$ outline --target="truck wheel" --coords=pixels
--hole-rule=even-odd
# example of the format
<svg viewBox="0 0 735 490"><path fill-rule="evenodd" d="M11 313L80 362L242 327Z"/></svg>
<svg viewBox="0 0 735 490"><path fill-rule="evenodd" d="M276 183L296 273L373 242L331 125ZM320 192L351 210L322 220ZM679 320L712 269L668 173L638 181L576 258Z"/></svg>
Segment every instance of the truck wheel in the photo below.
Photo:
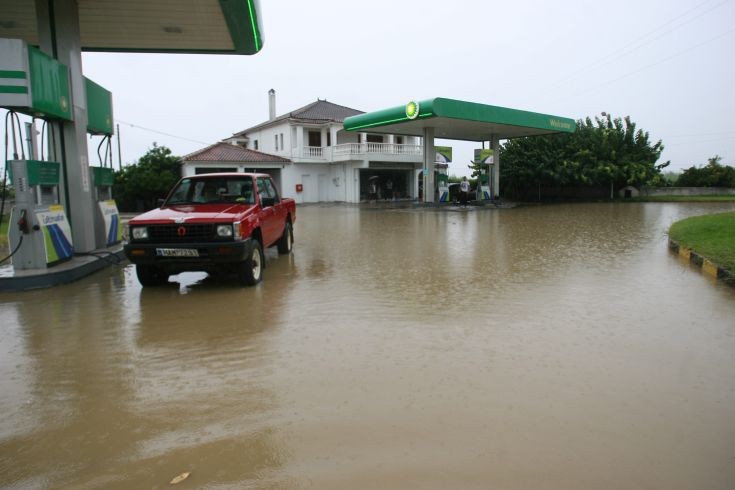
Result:
<svg viewBox="0 0 735 490"><path fill-rule="evenodd" d="M136 265L136 274L139 281L143 286L160 286L166 284L168 281L169 275L163 272L158 268L154 266L142 265Z"/></svg>
<svg viewBox="0 0 735 490"><path fill-rule="evenodd" d="M251 286L255 285L261 281L263 276L264 259L261 245L257 240L253 240L253 245L248 258L240 264L240 268L238 272L240 282L247 286Z"/></svg>
<svg viewBox="0 0 735 490"><path fill-rule="evenodd" d="M277 243L277 247L279 254L287 254L292 251L293 243L293 232L291 222L287 221L284 228L283 234Z"/></svg>

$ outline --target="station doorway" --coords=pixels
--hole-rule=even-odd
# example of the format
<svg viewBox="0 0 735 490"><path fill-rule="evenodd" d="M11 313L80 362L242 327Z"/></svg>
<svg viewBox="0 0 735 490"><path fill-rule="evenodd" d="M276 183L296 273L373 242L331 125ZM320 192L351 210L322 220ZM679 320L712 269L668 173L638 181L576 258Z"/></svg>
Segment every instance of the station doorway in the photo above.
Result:
<svg viewBox="0 0 735 490"><path fill-rule="evenodd" d="M412 197L411 188L411 180L412 171L399 169L360 169L360 180L359 184L360 196L360 201L373 200L387 200L408 198Z"/></svg>

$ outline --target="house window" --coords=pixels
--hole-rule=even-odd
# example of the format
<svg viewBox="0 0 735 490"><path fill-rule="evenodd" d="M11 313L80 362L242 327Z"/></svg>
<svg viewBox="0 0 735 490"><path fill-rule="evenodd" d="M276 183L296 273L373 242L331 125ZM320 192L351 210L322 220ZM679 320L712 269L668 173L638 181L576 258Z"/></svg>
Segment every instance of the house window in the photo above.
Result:
<svg viewBox="0 0 735 490"><path fill-rule="evenodd" d="M258 140L256 140L258 139L254 140L254 150L258 150L259 149L258 144Z"/></svg>
<svg viewBox="0 0 735 490"><path fill-rule="evenodd" d="M280 147L282 151L284 148L283 137L283 133L280 133Z"/></svg>
<svg viewBox="0 0 735 490"><path fill-rule="evenodd" d="M401 145L399 144L403 144L403 136L396 136L395 139L395 143Z"/></svg>
<svg viewBox="0 0 735 490"><path fill-rule="evenodd" d="M327 146L332 146L331 141L331 131L327 132Z"/></svg>
<svg viewBox="0 0 735 490"><path fill-rule="evenodd" d="M321 132L319 131L309 131L308 134L308 146L319 147L321 147Z"/></svg>
<svg viewBox="0 0 735 490"><path fill-rule="evenodd" d="M381 135L367 134L367 142L370 143L382 143L383 141L383 136Z"/></svg>
<svg viewBox="0 0 735 490"><path fill-rule="evenodd" d="M274 135L275 139L275 150L278 151L279 147L278 135Z"/></svg>

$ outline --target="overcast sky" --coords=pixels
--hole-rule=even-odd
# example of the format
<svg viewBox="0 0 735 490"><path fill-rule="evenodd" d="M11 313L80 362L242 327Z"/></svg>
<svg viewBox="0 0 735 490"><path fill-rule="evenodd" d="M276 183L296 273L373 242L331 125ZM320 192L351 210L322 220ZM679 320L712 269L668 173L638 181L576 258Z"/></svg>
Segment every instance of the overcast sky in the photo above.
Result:
<svg viewBox="0 0 735 490"><path fill-rule="evenodd" d="M368 3L340 0L261 0L265 43L261 52L253 56L84 53L83 73L113 92L115 117L121 128L123 162L135 162L155 141L181 156L268 119L267 90L276 89L278 115L294 110L319 98L360 110L371 111L440 96L580 119L606 111L615 117L629 116L655 140L662 139L666 148L660 161L672 160L671 170L703 164L714 154L722 155L724 163L735 164L735 0L680 1L676 0L596 2L584 1L555 2L520 0L504 2L475 1L375 0ZM475 143L447 142L455 148L450 174L465 175ZM91 163L96 164L96 142L90 144ZM177 137L160 134L142 128L168 133Z"/></svg>

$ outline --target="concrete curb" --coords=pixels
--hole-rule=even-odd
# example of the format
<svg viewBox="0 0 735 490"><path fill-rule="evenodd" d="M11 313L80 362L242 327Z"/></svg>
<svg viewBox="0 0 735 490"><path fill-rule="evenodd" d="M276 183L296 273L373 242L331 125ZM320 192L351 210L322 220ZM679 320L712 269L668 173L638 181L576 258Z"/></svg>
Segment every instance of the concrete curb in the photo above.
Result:
<svg viewBox="0 0 735 490"><path fill-rule="evenodd" d="M735 287L735 273L716 264L691 249L684 247L674 240L669 237L669 249L694 265L700 268L703 273L720 280L729 285Z"/></svg>
<svg viewBox="0 0 735 490"><path fill-rule="evenodd" d="M69 261L47 269L35 269L17 272L8 275L0 274L0 292L13 292L47 288L76 281L112 265L125 265L127 260L120 246L114 248L97 250L92 253L74 257Z"/></svg>

